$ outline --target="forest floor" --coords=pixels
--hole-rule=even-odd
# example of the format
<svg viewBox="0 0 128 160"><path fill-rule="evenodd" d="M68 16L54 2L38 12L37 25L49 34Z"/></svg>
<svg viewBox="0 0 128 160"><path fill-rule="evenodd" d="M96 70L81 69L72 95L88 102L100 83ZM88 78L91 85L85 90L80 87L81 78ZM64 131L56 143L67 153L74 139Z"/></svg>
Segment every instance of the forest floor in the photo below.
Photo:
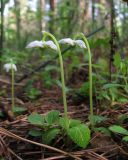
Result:
<svg viewBox="0 0 128 160"><path fill-rule="evenodd" d="M27 116L32 113L37 112L43 115L52 110L59 110L63 116L63 106L61 97L61 89L57 86L50 88L52 89L47 89L43 87L40 81L37 81L34 85L42 91L42 94L34 101L27 100L25 94L22 90L22 86L15 86L16 93L15 102L19 105L24 106L28 110L23 114L18 116L14 116L9 109L11 105L10 99L6 96L0 96L1 101L0 108L1 113L4 113L5 116L2 118L0 118L0 153L1 157L5 160L43 160L70 159L74 159L69 155L68 155L57 152L53 149L49 149L41 146L41 138L33 137L28 134L29 130L34 127L27 121ZM72 155L76 156L76 159L99 160L128 160L128 143L122 143L120 136L116 135L109 136L103 133L99 132L94 132L92 134L90 143L86 149L82 149L78 147L72 147L73 145L67 147L63 142L63 137L58 137L52 142L51 146L52 146L61 150L69 153ZM97 127L108 127L113 124L117 124L117 117L121 114L128 114L128 104L114 104L106 109L100 108L98 104L94 104L94 112L96 115L107 116L108 118L105 122L99 123ZM79 119L83 122L88 122L89 108L88 100L79 100L75 101L72 95L67 96L68 104L68 115L72 118ZM0 87L5 90L9 93L11 85L7 81L1 80L0 83ZM79 80L79 83L75 81L74 85L82 83L83 80ZM125 120L122 125L128 127Z"/></svg>

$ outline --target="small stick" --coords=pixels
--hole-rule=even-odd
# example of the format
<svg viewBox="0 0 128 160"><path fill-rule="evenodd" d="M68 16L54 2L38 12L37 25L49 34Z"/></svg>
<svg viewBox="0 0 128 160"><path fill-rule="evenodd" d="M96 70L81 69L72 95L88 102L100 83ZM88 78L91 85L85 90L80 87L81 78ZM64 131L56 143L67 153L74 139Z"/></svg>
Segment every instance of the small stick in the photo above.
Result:
<svg viewBox="0 0 128 160"><path fill-rule="evenodd" d="M43 144L29 140L25 138L23 138L10 132L3 128L0 128L0 133L6 135L6 136L21 140L25 142L26 142L40 146L46 148L60 153L65 155L69 155L68 156L73 158L77 160L82 160L82 159L69 153L62 150L58 149L54 147L53 147Z"/></svg>

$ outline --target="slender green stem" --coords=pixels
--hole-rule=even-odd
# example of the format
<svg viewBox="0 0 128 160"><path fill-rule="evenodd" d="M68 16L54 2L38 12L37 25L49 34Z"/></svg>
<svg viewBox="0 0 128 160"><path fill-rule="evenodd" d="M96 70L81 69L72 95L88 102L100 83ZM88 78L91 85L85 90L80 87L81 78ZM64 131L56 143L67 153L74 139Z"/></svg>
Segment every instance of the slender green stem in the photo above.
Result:
<svg viewBox="0 0 128 160"><path fill-rule="evenodd" d="M11 93L12 105L12 113L14 110L14 104L15 106L14 99L14 70L12 65L13 65L11 62L11 79L12 77L11 85L12 85L11 89Z"/></svg>
<svg viewBox="0 0 128 160"><path fill-rule="evenodd" d="M61 75L62 89L63 99L64 111L64 115L66 120L67 126L67 130L68 128L68 115L67 111L68 113L67 106L66 94L65 85L64 72L63 61L61 52L59 44L55 37L50 33L46 32L43 32L45 39L47 35L48 36L53 40L53 41L57 47L58 52L59 56L60 66L61 71ZM44 41L44 38L43 39Z"/></svg>
<svg viewBox="0 0 128 160"><path fill-rule="evenodd" d="M90 102L90 118L91 126L95 125L93 123L93 102L92 87L92 61L90 47L87 39L83 33L82 32L79 36L82 38L86 45L88 51L89 61L89 94L90 98L89 96Z"/></svg>

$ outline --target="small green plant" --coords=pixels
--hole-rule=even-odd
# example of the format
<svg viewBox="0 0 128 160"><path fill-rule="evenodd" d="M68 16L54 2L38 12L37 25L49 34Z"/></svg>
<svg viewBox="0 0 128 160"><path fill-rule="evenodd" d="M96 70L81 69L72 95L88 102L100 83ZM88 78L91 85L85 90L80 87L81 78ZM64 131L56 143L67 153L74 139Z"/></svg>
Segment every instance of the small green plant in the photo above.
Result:
<svg viewBox="0 0 128 160"><path fill-rule="evenodd" d="M4 70L5 68L6 72L9 72L11 69L11 101L12 101L11 105L11 109L13 113L20 113L26 111L26 109L24 108L15 106L15 96L14 89L15 75L15 71L17 71L17 68L12 59L10 59L10 62L6 64L4 64Z"/></svg>
<svg viewBox="0 0 128 160"><path fill-rule="evenodd" d="M45 41L45 39L47 36L51 38L57 47L57 51L59 55L60 68L61 74L61 78L62 88L63 100L64 108L64 112L65 120L67 121L66 125L67 123L67 130L68 128L68 115L67 111L68 113L67 105L66 94L65 85L64 72L63 61L61 52L59 44L55 37L51 34L45 31L43 31L43 37L42 41Z"/></svg>
<svg viewBox="0 0 128 160"><path fill-rule="evenodd" d="M68 44L72 46L76 46L75 45L80 47L81 48L86 49L87 47L89 59L89 88L90 104L90 120L92 127L93 125L93 106L92 91L92 69L91 54L90 47L87 39L83 33L79 34L78 37L79 37L83 40L73 40L70 38L65 38L60 40L59 43L62 44Z"/></svg>
<svg viewBox="0 0 128 160"><path fill-rule="evenodd" d="M118 125L112 125L114 126L110 126L109 129L110 131L115 133L120 134L123 136L122 140L126 142L128 142L128 130Z"/></svg>
<svg viewBox="0 0 128 160"><path fill-rule="evenodd" d="M59 44L55 37L51 34L45 31L43 31L43 36L42 41L34 41L28 44L27 47L28 48L38 47L45 48L43 47L49 48L49 47L54 50L58 52L59 56L60 66L61 75L62 89L63 99L64 109L64 113L65 119L67 122L67 130L68 128L68 120L67 105L66 95L65 86L64 72L63 65L63 61L60 48ZM48 37L49 37L54 41L49 40L51 41L46 41L44 40Z"/></svg>
<svg viewBox="0 0 128 160"><path fill-rule="evenodd" d="M34 114L30 114L32 115L28 116L28 120L30 123L39 127L36 131L36 129L31 129L29 132L30 135L36 137L42 137L42 139L43 143L48 144L50 144L53 139L59 134L60 130L60 129L54 127L54 126L57 122L59 118L59 112L57 111L52 111L48 112L45 116L41 116L41 115L36 113Z"/></svg>
<svg viewBox="0 0 128 160"><path fill-rule="evenodd" d="M108 68L107 63L106 65L107 61L104 59L100 59L100 63L98 64L93 65L93 66L96 71L97 84L95 85L96 87L97 100L98 100L101 102L105 101L106 103L110 103L110 105L112 105L118 103L127 103L128 101L127 93L128 91L128 87L127 83L128 79L127 76L128 72L127 68L128 64L128 59L122 59L119 53L116 53L114 56L114 70L112 73L112 82L108 82L109 76L107 68Z"/></svg>
<svg viewBox="0 0 128 160"><path fill-rule="evenodd" d="M12 59L10 59L10 62L6 64L4 64L4 70L5 68L6 72L9 72L11 69L11 97L12 103L12 107L11 108L13 112L14 110L14 104L15 106L14 97L15 99L14 90L14 82L15 76L14 75L14 71L17 71L17 68Z"/></svg>
<svg viewBox="0 0 128 160"><path fill-rule="evenodd" d="M88 127L84 124L81 124L81 122L77 120L73 120L68 118L67 108L66 91L64 75L63 61L59 44L55 37L51 34L45 31L43 31L43 36L42 41L34 41L27 45L27 48L38 47L44 48L45 47L49 47L52 49L53 49L58 52L59 56L60 68L61 74L62 92L63 96L64 112L64 118L59 118L59 123L58 125L62 127L64 132L79 146L85 148L89 142L90 138L90 131ZM52 115L55 114L55 111L48 113L45 118L43 118L39 115L38 114L33 117L33 115L30 115L28 118L29 122L33 124L41 125L43 127L47 127L47 125L48 123L51 127L49 132L46 128L45 131L46 132L42 135L45 137L44 139L46 139L45 134L50 136L47 138L50 139L49 137L51 136L55 137L58 132L60 131L55 128L53 128L57 130L51 131L51 129L54 125L53 119L51 122L51 117L55 117ZM83 41L81 40L76 40L76 44L85 48L86 47ZM46 41L44 40L48 37L49 37L54 41ZM50 120L50 124L48 120L48 118ZM37 118L34 118L35 116ZM32 132L35 133L35 132L36 131ZM44 122L45 122L47 123L43 123ZM34 122L33 120L34 119Z"/></svg>
<svg viewBox="0 0 128 160"><path fill-rule="evenodd" d="M87 47L89 59L89 89L90 103L90 120L92 127L94 125L93 122L93 102L92 87L92 61L90 48L89 43L87 39L83 33L82 33L78 36L82 38L84 42Z"/></svg>
<svg viewBox="0 0 128 160"><path fill-rule="evenodd" d="M34 100L40 95L41 95L41 91L39 89L32 87L28 92L27 90L27 95L29 99Z"/></svg>
<svg viewBox="0 0 128 160"><path fill-rule="evenodd" d="M26 84L24 91L25 90L27 96L30 100L34 100L41 95L41 91L38 89L34 87L33 82L35 81L31 80L27 82L29 83Z"/></svg>
<svg viewBox="0 0 128 160"><path fill-rule="evenodd" d="M61 117L59 117L60 112L54 110L49 112L44 116L40 116L42 115L35 113L28 116L28 121L33 125L37 126L38 128L33 129L29 131L29 134L32 136L37 137L41 137L43 143L50 144L60 133L60 135L64 135L66 134L69 140L71 139L74 143L83 148L86 148L90 140L90 131L88 127L84 124L80 122L82 121L72 119L68 119L68 122L69 126L67 130L67 121L65 121L65 118Z"/></svg>

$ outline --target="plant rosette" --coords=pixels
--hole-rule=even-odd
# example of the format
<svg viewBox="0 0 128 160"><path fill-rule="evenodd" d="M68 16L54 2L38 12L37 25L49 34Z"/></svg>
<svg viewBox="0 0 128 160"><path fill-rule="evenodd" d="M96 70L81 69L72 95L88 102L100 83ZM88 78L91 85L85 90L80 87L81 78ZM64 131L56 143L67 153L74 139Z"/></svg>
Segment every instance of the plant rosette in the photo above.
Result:
<svg viewBox="0 0 128 160"><path fill-rule="evenodd" d="M67 130L67 119L60 117L60 112L55 110L53 110L49 112L44 116L43 116L37 113L32 114L28 116L28 121L33 125L35 125L39 128L35 129L31 129L29 132L30 135L36 137L42 137L42 142L46 144L50 144L52 141L56 139L58 135L62 135L66 134L70 140L72 140L76 145L80 147L85 148L87 147L90 141L90 137L91 135L90 130L85 124L81 123L81 121L73 119L68 119L68 123L69 125Z"/></svg>

